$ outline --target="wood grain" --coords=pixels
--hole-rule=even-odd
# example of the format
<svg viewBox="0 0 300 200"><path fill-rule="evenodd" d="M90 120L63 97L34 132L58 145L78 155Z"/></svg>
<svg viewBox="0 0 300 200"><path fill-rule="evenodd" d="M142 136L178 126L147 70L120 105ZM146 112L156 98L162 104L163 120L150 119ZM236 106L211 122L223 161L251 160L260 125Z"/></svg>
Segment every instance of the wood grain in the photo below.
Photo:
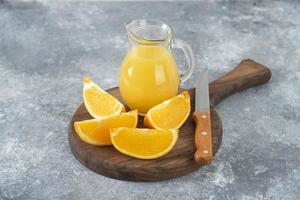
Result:
<svg viewBox="0 0 300 200"><path fill-rule="evenodd" d="M195 125L191 114L187 120L180 130L179 138L177 143L170 153L160 158L153 160L142 160L129 157L120 153L112 147L97 147L83 142L77 135L74 129L73 122L92 118L88 113L84 105L82 103L75 112L70 122L68 134L70 147L74 155L83 165L99 174L117 179L135 181L156 181L168 179L189 173L197 169L202 166L194 162L194 156L195 148L194 141ZM211 111L212 149L215 156L220 147L223 133L221 119L213 106L217 104L229 95L244 89L267 82L271 76L270 70L264 66L249 59L242 62L233 70L219 79L210 83L210 99L212 104ZM113 88L107 91L117 98L122 101L118 88ZM190 89L191 103L191 113L194 111L194 89ZM143 118L139 117L138 127L143 127Z"/></svg>
<svg viewBox="0 0 300 200"><path fill-rule="evenodd" d="M73 124L74 122L92 118L88 113L83 103L75 112L69 126L69 141L72 152L79 161L90 169L103 175L119 179L135 181L154 181L167 179L186 174L200 167L200 165L194 162L194 153L195 151L194 140L195 125L191 115L187 120L180 130L179 138L177 143L170 153L160 158L152 160L142 160L133 158L122 154L112 147L97 147L86 143L81 140L75 132ZM222 138L222 124L219 116L213 108L211 112L213 122L212 126L213 132L213 150L214 154L217 152L221 144ZM114 88L107 91L122 102L118 88ZM194 110L194 88L188 92L190 92L192 111ZM138 127L144 127L143 122L143 117L139 116Z"/></svg>
<svg viewBox="0 0 300 200"><path fill-rule="evenodd" d="M210 96L210 100L211 104L215 106L224 99L229 96L233 94L242 90L262 84L268 82L271 77L271 73L270 69L265 66L250 59L246 59L241 62L232 70L223 76L214 81L209 84Z"/></svg>
<svg viewBox="0 0 300 200"><path fill-rule="evenodd" d="M196 151L194 155L194 160L200 164L207 165L205 164L210 164L212 160L212 133L210 123L211 125L211 120L210 113L209 111L205 112L197 112L197 111L193 113L193 118L195 122L196 126L195 135L195 143Z"/></svg>

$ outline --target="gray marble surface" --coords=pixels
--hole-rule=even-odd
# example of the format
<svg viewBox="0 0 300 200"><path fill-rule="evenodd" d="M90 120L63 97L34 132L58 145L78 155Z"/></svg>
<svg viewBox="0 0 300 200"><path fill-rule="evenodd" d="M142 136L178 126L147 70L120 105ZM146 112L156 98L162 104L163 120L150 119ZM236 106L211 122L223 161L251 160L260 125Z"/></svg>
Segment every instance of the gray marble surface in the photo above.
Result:
<svg viewBox="0 0 300 200"><path fill-rule="evenodd" d="M266 199L284 199L295 200L300 199L300 34L300 3L296 1L229 1L175 2L132 2L128 3L106 2L24 2L0 0L0 181L0 200L15 199L145 199ZM135 18L154 18L162 20L171 25L177 36L189 42L195 51L198 66L209 67L210 79L214 79L236 66L242 59L251 58L270 67L274 75L268 84L239 93L223 101L217 108L223 120L224 132L223 144L212 165L204 167L197 171L188 175L167 181L150 183L137 183L114 180L94 173L83 166L71 155L67 139L67 126L74 110L81 103L82 79L84 75L90 75L103 89L117 85L117 74L126 49L127 38L123 26L124 22ZM196 72L192 79L183 86L191 87L194 83Z"/></svg>

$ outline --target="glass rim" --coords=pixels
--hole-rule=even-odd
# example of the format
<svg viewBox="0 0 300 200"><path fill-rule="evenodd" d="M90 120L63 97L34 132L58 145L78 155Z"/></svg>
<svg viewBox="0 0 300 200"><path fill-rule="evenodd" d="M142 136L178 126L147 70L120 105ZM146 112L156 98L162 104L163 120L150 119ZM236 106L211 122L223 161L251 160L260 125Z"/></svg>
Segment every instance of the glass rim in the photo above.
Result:
<svg viewBox="0 0 300 200"><path fill-rule="evenodd" d="M164 22L159 20L153 19L134 19L125 23L125 30L129 33L136 38L140 40L140 39L152 42L157 42L155 43L163 42L169 40L172 36L172 31L171 27ZM146 25L146 24L159 27L159 28L167 30L165 36L161 39L142 38L132 31L129 26L134 24L138 27L142 27L142 25Z"/></svg>

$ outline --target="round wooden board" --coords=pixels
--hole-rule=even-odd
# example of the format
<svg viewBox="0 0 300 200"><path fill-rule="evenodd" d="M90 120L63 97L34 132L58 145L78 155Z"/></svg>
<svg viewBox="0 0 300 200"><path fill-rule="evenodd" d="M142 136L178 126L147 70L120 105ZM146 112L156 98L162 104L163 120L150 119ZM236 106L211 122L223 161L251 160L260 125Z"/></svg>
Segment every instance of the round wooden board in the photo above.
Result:
<svg viewBox="0 0 300 200"><path fill-rule="evenodd" d="M75 131L73 123L77 121L85 120L93 118L88 113L83 103L81 104L75 112L69 125L69 143L73 154L83 165L97 173L116 179L132 181L158 181L177 177L191 172L202 166L195 163L193 158L195 150L194 141L195 124L191 116L194 110L194 98L195 94L194 89L189 90L191 98L191 114L185 123L181 128L179 134L179 138L174 148L166 155L160 158L151 160L144 160L132 158L121 153L111 146L107 147L99 147L87 144L80 139ZM215 155L220 147L223 133L221 120L215 109L211 106L211 118L213 149L213 154ZM118 88L112 88L107 91L122 102ZM139 116L138 128L143 128L143 117Z"/></svg>

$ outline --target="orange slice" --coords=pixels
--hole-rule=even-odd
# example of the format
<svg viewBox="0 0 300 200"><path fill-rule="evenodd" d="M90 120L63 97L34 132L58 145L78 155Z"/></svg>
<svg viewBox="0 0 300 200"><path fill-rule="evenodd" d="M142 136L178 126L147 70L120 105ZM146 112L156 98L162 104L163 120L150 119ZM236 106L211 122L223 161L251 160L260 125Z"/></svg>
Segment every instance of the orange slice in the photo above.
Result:
<svg viewBox="0 0 300 200"><path fill-rule="evenodd" d="M117 128L115 129L111 129L111 138L113 146L120 152L133 157L143 159L152 159L160 157L168 153L175 145L178 138L178 130L172 129L165 130L149 129L124 128Z"/></svg>
<svg viewBox="0 0 300 200"><path fill-rule="evenodd" d="M170 99L165 101L160 104L155 106L148 111L144 119L144 124L146 127L160 129L179 129L183 124L189 115L190 113L190 97L188 91L185 91L180 94Z"/></svg>
<svg viewBox="0 0 300 200"><path fill-rule="evenodd" d="M84 80L83 97L85 106L87 109L90 115L94 117L99 119L111 116L120 114L121 112L125 112L125 108L122 103L120 103L117 99L106 92L93 82L91 80L89 77L85 77Z"/></svg>
<svg viewBox="0 0 300 200"><path fill-rule="evenodd" d="M131 111L126 113L122 113L119 115L106 118L102 119L94 119L76 122L74 124L75 129L78 135L81 139L87 143L94 145L102 146L105 145L111 145L110 133L110 129L113 128L122 127L135 128L137 125L138 117L138 113L136 109L135 111Z"/></svg>

